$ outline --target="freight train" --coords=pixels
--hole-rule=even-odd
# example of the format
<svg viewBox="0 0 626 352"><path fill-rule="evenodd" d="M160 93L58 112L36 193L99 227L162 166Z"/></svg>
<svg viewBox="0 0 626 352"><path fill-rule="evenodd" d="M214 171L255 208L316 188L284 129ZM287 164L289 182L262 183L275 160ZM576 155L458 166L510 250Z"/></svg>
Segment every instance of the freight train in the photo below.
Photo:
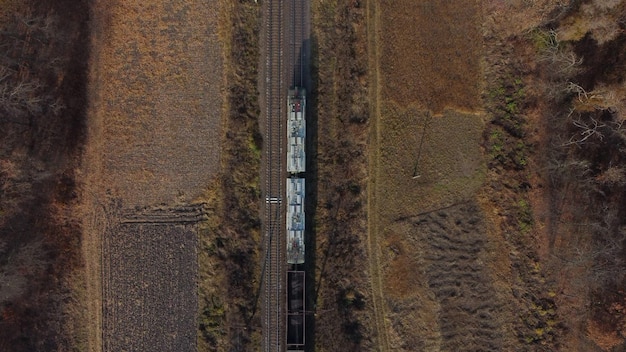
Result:
<svg viewBox="0 0 626 352"><path fill-rule="evenodd" d="M287 172L291 175L295 176L305 172L305 167L306 157L305 150L306 128L305 112L306 104L305 90L301 88L296 88L289 91L288 102L288 107L287 134L288 138L287 153Z"/></svg>
<svg viewBox="0 0 626 352"><path fill-rule="evenodd" d="M303 352L305 345L305 294L306 288L303 267L305 260L305 176L306 156L305 152L306 132L306 121L305 117L306 101L306 90L297 87L290 90L288 95L287 146L287 172L288 176L286 184L286 231L287 263L289 267L287 274L287 312L286 320L287 324L286 339L288 352Z"/></svg>
<svg viewBox="0 0 626 352"><path fill-rule="evenodd" d="M303 264L305 251L304 235L305 229L305 214L304 210L305 200L305 181L304 177L306 160L305 148L306 134L306 122L305 118L306 98L306 93L304 89L296 87L297 88L289 90L288 98L287 143L287 172L288 174L286 195L287 203L286 225L287 233L287 264Z"/></svg>
<svg viewBox="0 0 626 352"><path fill-rule="evenodd" d="M304 264L304 241L305 219L304 207L305 191L305 178L287 178L287 214L286 218L287 242L287 260L288 264Z"/></svg>

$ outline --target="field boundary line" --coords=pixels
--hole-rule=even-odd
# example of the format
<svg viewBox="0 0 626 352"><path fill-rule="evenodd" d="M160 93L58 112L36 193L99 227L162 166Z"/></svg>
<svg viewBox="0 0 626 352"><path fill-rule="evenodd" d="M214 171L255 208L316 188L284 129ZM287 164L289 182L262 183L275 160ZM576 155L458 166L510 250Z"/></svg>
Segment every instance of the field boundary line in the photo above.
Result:
<svg viewBox="0 0 626 352"><path fill-rule="evenodd" d="M368 226L367 234L368 240L369 261L375 321L375 326L379 342L377 350L385 352L389 350L388 333L385 321L385 314L379 254L380 248L378 234L378 187L377 183L380 178L379 170L380 156L380 120L381 116L380 101L381 96L380 73L380 50L379 46L380 40L379 36L380 26L380 9L377 0L368 0L366 5L367 15L367 23L368 59L370 87L370 117L373 121L370 133L370 140L374 142L370 144L369 161L368 202L367 210L368 216L367 222Z"/></svg>

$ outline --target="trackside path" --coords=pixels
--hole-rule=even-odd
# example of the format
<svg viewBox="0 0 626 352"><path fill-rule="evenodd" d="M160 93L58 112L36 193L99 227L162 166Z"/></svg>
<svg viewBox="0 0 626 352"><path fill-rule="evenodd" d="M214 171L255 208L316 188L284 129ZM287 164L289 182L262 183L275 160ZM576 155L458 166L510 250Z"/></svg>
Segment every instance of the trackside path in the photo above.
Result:
<svg viewBox="0 0 626 352"><path fill-rule="evenodd" d="M371 133L370 158L369 165L370 180L368 186L368 242L369 262L372 287L372 296L374 308L376 335L378 339L379 351L389 351L389 345L385 320L382 284L382 276L380 271L378 230L377 191L377 182L380 178L379 172L380 152L380 129L379 124L381 115L380 108L381 87L379 66L380 62L379 38L380 24L380 12L377 1L367 0L367 32L368 38L370 82L370 114L372 122Z"/></svg>

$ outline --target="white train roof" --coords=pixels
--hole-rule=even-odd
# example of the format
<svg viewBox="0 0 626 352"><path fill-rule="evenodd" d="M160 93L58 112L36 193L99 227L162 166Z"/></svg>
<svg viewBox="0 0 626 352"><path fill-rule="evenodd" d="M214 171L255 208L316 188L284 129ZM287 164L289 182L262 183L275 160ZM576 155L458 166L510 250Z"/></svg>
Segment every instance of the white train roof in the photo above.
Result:
<svg viewBox="0 0 626 352"><path fill-rule="evenodd" d="M306 130L305 110L306 106L306 100L304 96L294 96L290 95L288 99L287 141L287 171L290 173L298 173L305 172L306 156L305 152Z"/></svg>
<svg viewBox="0 0 626 352"><path fill-rule="evenodd" d="M286 218L287 238L287 262L290 264L300 264L304 263L305 247L304 239L305 223L305 213L304 209L305 203L305 180L302 178L289 178L287 181L287 214Z"/></svg>

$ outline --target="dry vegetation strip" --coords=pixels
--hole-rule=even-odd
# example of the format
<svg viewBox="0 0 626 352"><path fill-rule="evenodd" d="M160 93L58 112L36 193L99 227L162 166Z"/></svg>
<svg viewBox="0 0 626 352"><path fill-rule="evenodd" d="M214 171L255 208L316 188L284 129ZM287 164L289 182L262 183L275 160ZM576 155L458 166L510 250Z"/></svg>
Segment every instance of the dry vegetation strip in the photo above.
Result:
<svg viewBox="0 0 626 352"><path fill-rule="evenodd" d="M378 186L376 181L379 177L380 150L379 145L381 129L381 109L380 104L382 91L380 63L380 15L381 11L378 1L367 0L367 33L370 110L371 125L369 139L369 146L370 150L368 164L370 176L367 186L367 227L369 262L369 269L371 278L373 303L376 331L379 340L378 344L381 351L387 351L389 347L388 335L385 320L385 312L383 300L383 291L380 266L378 238L376 216L372 215L377 209L377 201L376 192Z"/></svg>
<svg viewBox="0 0 626 352"><path fill-rule="evenodd" d="M260 282L261 260L258 253L261 248L260 219L260 161L262 141L258 121L260 112L257 85L257 65L259 61L259 38L261 7L257 3L223 0L220 14L220 38L226 45L225 60L227 64L225 75L227 81L226 108L224 112L224 130L222 136L223 151L219 173L202 198L206 201L209 219L200 225L199 270L199 319L198 332L199 350L205 351L242 350L258 350L261 346Z"/></svg>
<svg viewBox="0 0 626 352"><path fill-rule="evenodd" d="M357 351L375 349L378 343L372 318L374 310L371 298L370 279L366 270L368 263L366 225L366 193L368 149L367 143L369 110L368 103L366 35L364 23L366 15L364 2L336 0L312 3L312 73L314 89L313 94L317 99L310 112L311 119L317 120L316 141L316 167L308 169L307 177L317 189L313 233L316 243L314 306L317 312L315 319L315 349L328 351L339 350Z"/></svg>
<svg viewBox="0 0 626 352"><path fill-rule="evenodd" d="M88 20L87 3L80 1L0 1L0 254L0 351L66 350L81 348L85 333L80 316L82 310L77 295L84 283L80 273L83 264L80 255L80 230L75 214L78 194L75 173L83 135L86 76Z"/></svg>
<svg viewBox="0 0 626 352"><path fill-rule="evenodd" d="M621 148L624 142L621 126L623 105L612 97L624 96L623 88L615 83L624 71L611 69L622 64L623 58L620 54L624 40L616 29L624 18L626 5L623 1L607 2L592 1L564 3L543 1L531 4L495 6L484 31L487 48L488 85L485 94L490 123L484 134L484 144L489 160L488 182L483 194L488 197L497 228L504 236L503 244L511 254L508 276L520 278L510 283L516 311L513 326L518 349L535 351L568 350L621 350L624 341L617 338L621 319L619 309L624 296L618 293L623 284L621 253L623 246L622 218L615 215L624 211L620 199L623 192L622 173L614 168L623 163ZM517 18L521 11L527 15L526 21L501 21L500 18Z"/></svg>
<svg viewBox="0 0 626 352"><path fill-rule="evenodd" d="M531 101L545 108L540 113L545 122L540 130L544 138L538 142L549 153L533 156L532 161L538 168L539 181L547 188L542 199L533 198L533 210L543 210L535 212L536 229L545 242L542 262L555 287L554 300L566 329L560 335L564 348L594 350L620 350L624 348L623 331L624 318L623 309L625 280L623 255L624 247L624 193L625 189L624 158L625 132L622 126L625 118L623 77L624 56L626 1L589 1L564 8L546 24L536 29L524 39L524 44L531 49L538 69L525 78L546 89L542 92L532 92Z"/></svg>

